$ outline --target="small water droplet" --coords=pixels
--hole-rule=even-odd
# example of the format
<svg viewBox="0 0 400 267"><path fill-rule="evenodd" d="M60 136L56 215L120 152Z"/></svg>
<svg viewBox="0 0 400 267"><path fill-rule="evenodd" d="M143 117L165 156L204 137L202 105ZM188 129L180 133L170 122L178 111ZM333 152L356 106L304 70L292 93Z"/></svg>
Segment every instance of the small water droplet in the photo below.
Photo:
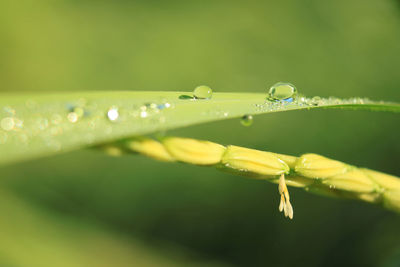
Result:
<svg viewBox="0 0 400 267"><path fill-rule="evenodd" d="M23 120L17 119L19 118L14 118L15 127L21 129L23 128L24 124Z"/></svg>
<svg viewBox="0 0 400 267"><path fill-rule="evenodd" d="M241 119L240 121L242 125L247 127L252 125L253 123L253 116L251 115L244 115Z"/></svg>
<svg viewBox="0 0 400 267"><path fill-rule="evenodd" d="M70 112L67 116L67 119L72 123L74 123L78 121L79 116L74 112Z"/></svg>
<svg viewBox="0 0 400 267"><path fill-rule="evenodd" d="M157 105L157 108L161 110L170 108L171 106L171 104L167 102L165 102L165 103Z"/></svg>
<svg viewBox="0 0 400 267"><path fill-rule="evenodd" d="M10 131L14 129L15 123L14 118L10 117L5 117L7 118L3 118L0 123L2 129L6 131Z"/></svg>
<svg viewBox="0 0 400 267"><path fill-rule="evenodd" d="M313 97L311 100L311 104L315 106L317 106L321 104L322 102L322 101L321 97L317 96Z"/></svg>
<svg viewBox="0 0 400 267"><path fill-rule="evenodd" d="M297 90L295 86L289 83L279 82L278 82L271 87L269 91L269 99L274 100L284 100L289 102L293 102L293 100L296 96L297 94Z"/></svg>
<svg viewBox="0 0 400 267"><path fill-rule="evenodd" d="M211 88L207 86L203 85L196 87L193 92L193 94L194 98L199 99L211 99L213 93Z"/></svg>
<svg viewBox="0 0 400 267"><path fill-rule="evenodd" d="M119 116L119 112L117 107L112 107L108 110L107 115L107 116L109 120L114 122L114 121L118 120Z"/></svg>
<svg viewBox="0 0 400 267"><path fill-rule="evenodd" d="M157 104L155 103L149 103L151 104L147 104L150 109L157 109Z"/></svg>
<svg viewBox="0 0 400 267"><path fill-rule="evenodd" d="M80 107L75 107L73 110L74 114L75 112L79 118L83 116L84 114L84 109Z"/></svg>

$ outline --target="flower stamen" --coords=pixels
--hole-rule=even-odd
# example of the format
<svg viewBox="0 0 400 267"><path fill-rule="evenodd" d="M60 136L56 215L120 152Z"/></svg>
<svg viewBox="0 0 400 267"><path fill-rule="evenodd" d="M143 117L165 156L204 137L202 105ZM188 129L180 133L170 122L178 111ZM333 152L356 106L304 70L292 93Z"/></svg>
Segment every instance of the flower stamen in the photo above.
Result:
<svg viewBox="0 0 400 267"><path fill-rule="evenodd" d="M288 218L293 219L293 208L290 202L290 198L288 190L286 185L285 178L284 174L281 174L279 181L278 189L281 196L280 204L279 207L279 211L282 212L283 210L285 217L290 217Z"/></svg>

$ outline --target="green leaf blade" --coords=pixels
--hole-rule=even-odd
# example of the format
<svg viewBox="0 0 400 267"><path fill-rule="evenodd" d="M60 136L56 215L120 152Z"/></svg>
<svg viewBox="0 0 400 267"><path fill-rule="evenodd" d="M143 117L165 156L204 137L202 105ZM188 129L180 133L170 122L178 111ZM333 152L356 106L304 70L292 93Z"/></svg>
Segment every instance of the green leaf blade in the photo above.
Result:
<svg viewBox="0 0 400 267"><path fill-rule="evenodd" d="M268 101L265 94L253 93L214 93L212 99L179 99L183 95L191 95L186 92L93 92L46 94L4 94L0 96L0 165L69 151L102 143L111 142L128 137L153 133L208 122L241 117L247 114L260 114L296 110L322 108L327 109L347 109L400 112L400 105L396 103L378 102L357 98L345 100L335 99L321 99L317 102L310 99L299 100L291 102L283 101ZM111 109L113 113L107 114ZM114 120L113 116L119 117Z"/></svg>

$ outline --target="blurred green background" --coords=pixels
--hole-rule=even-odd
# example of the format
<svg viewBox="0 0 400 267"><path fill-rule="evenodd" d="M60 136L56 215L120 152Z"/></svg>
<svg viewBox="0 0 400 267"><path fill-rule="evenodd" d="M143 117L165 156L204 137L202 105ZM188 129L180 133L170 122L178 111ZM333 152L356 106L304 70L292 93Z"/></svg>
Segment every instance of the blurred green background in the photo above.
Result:
<svg viewBox="0 0 400 267"><path fill-rule="evenodd" d="M201 1L166 1L20 0L1 0L0 5L0 92L99 90L179 90L190 91L199 84L206 84L219 92L266 92L268 87L278 81L292 82L302 94L341 97L361 96L379 100L400 101L400 4L394 0L352 0L320 1L316 0L258 1L207 0ZM340 266L400 266L400 215L360 202L320 197L290 188L295 217L293 221L286 220L278 211L279 196L276 185L221 173L211 168L162 163L138 156L110 157L94 150L84 150L0 168L0 266L12 267L27 266ZM236 119L171 131L166 134L192 137L293 155L315 152L356 165L367 167L399 176L400 126L398 114L328 110L324 111L303 111L257 116L252 127L243 127Z"/></svg>

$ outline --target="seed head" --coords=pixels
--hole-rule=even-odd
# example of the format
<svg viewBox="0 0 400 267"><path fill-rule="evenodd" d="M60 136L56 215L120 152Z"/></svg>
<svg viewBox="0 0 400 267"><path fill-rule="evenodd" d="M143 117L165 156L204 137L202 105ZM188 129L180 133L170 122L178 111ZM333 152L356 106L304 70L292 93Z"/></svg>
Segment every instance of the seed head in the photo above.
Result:
<svg viewBox="0 0 400 267"><path fill-rule="evenodd" d="M169 137L162 140L162 142L169 154L173 156L176 160L187 163L199 165L213 165L219 163L224 152L226 148L223 146L212 142L193 139L187 138Z"/></svg>
<svg viewBox="0 0 400 267"><path fill-rule="evenodd" d="M236 170L250 172L261 175L272 176L276 176L281 174L288 173L290 169L284 161L280 159L273 153L240 147L234 146L228 146L225 153L222 158L221 163L231 168Z"/></svg>
<svg viewBox="0 0 400 267"><path fill-rule="evenodd" d="M347 165L341 162L334 160L315 154L304 154L299 158L295 167L295 172L303 176L310 178L322 178L322 179L326 178L345 173L349 168Z"/></svg>
<svg viewBox="0 0 400 267"><path fill-rule="evenodd" d="M336 175L332 177L323 180L322 183L327 185L336 189L344 190L359 193L368 193L374 191L375 185L364 172L356 169L345 173Z"/></svg>
<svg viewBox="0 0 400 267"><path fill-rule="evenodd" d="M132 139L126 142L126 147L131 150L155 159L157 160L169 162L175 161L173 157L172 157L161 143L155 140L149 138L143 137L139 138Z"/></svg>

